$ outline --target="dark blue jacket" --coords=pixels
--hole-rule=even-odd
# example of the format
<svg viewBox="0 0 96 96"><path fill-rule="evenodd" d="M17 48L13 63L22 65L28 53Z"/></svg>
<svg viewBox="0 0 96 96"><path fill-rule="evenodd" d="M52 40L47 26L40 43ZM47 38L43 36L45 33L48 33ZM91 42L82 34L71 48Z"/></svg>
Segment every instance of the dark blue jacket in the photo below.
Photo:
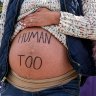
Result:
<svg viewBox="0 0 96 96"><path fill-rule="evenodd" d="M95 75L96 73L96 68L94 64L93 59L91 56L92 56L92 52L91 49L92 51L91 44L93 43L89 43L92 41L88 40L82 39L69 36L67 36L67 40L68 50L69 57L72 64L72 65L76 71L84 75ZM14 27L15 23L16 25L17 20L20 10L22 4L24 0L8 0L11 2L9 2L7 11L5 24L4 29L4 33L1 44L0 53L0 81L4 79L4 77L6 77L10 69L8 62L8 57L10 46L10 39L13 34L15 28ZM74 14L80 16L78 15L83 15L82 10L81 1L79 0L60 0L61 5L61 9L62 11L66 11ZM80 66L78 65L79 63L80 65Z"/></svg>

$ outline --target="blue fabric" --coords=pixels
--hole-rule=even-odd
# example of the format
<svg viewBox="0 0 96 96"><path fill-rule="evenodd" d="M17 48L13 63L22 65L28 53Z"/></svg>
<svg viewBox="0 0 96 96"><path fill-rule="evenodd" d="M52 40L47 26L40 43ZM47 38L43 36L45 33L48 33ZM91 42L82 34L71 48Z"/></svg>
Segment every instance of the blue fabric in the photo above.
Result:
<svg viewBox="0 0 96 96"><path fill-rule="evenodd" d="M8 82L4 82L6 83L2 85L4 86L1 87L1 96L79 96L80 92L79 83L80 83L80 79L78 76L77 78L64 85L61 85L60 87L60 85L56 87L56 86L42 91L36 92L31 92L25 91L18 89L9 83Z"/></svg>
<svg viewBox="0 0 96 96"><path fill-rule="evenodd" d="M7 58L8 60L8 55L10 44L10 39L13 33L15 28L14 27L15 23L16 25L17 18L19 14L20 9L23 2L23 0L9 0L9 2L6 16L6 20L5 24L4 33L1 44L0 53L0 79L1 79L6 75L8 74L8 69L9 71L8 64L9 66L8 61Z"/></svg>

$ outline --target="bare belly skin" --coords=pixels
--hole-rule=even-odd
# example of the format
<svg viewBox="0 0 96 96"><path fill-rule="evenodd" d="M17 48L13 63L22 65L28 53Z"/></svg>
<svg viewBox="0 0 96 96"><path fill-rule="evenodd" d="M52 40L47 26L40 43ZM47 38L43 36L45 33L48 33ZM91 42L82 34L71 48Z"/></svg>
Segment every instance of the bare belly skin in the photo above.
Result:
<svg viewBox="0 0 96 96"><path fill-rule="evenodd" d="M20 76L27 79L45 79L54 77L59 76L64 74L70 70L72 69L72 67L69 61L67 54L67 49L49 32L41 28L27 28L22 31L16 36L11 45L9 55L9 63L12 70Z"/></svg>

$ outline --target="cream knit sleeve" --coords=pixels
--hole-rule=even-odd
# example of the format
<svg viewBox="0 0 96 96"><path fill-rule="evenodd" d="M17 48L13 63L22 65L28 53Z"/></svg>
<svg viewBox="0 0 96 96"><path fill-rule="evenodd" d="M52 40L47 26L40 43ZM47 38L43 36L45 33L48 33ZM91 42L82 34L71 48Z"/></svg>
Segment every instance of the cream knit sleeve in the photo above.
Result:
<svg viewBox="0 0 96 96"><path fill-rule="evenodd" d="M89 39L96 40L96 0L83 0L83 6L84 16L77 16L70 13L65 12L61 12L60 22L58 27L58 31L66 35L68 35L76 37L84 38Z"/></svg>
<svg viewBox="0 0 96 96"><path fill-rule="evenodd" d="M4 0L3 3L2 11L0 19L0 47L1 45L1 41L3 36L4 30L4 26L6 17L6 13L9 1L10 0Z"/></svg>

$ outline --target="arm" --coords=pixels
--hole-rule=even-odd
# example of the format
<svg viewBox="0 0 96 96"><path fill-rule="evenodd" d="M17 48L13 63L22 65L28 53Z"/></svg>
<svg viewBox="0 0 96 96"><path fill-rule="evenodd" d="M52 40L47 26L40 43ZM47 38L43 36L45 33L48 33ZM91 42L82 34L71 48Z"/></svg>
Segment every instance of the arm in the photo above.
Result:
<svg viewBox="0 0 96 96"><path fill-rule="evenodd" d="M82 16L76 16L70 13L65 12L61 12L61 15L59 24L58 28L59 32L61 32L67 35L73 36L76 37L84 38L89 39L96 40L96 10L95 12L96 8L95 9L96 5L96 0L94 0L94 2L91 1L93 0L86 0L88 1L84 0L87 2L83 2L83 5L84 17Z"/></svg>
<svg viewBox="0 0 96 96"><path fill-rule="evenodd" d="M94 2L91 0L85 0L85 1L83 0L83 6L84 16L77 16L67 12L55 12L55 13L54 15L54 11L47 10L45 7L45 9L43 8L42 10L42 8L37 12L34 13L29 16L25 17L25 20L24 18L23 22L25 26L25 27L40 26L44 28L50 32L50 31L52 32L56 31L57 33L59 32L63 34L72 36L76 37L89 39L96 40L96 13L95 8L96 4L96 0L94 0Z"/></svg>
<svg viewBox="0 0 96 96"><path fill-rule="evenodd" d="M9 1L10 0L4 0L2 10L1 16L0 21L1 19L0 26L0 47L1 45L1 41L3 36L4 30L4 26L6 17L6 13Z"/></svg>

